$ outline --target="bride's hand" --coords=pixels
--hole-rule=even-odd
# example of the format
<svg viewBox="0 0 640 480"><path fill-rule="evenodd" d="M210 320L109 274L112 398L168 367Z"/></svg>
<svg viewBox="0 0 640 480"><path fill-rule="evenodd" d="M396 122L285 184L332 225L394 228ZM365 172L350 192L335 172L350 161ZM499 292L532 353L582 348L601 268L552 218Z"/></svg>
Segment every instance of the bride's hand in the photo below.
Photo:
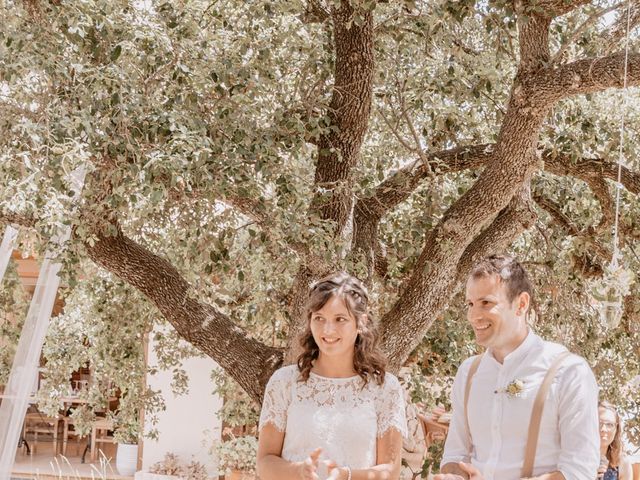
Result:
<svg viewBox="0 0 640 480"><path fill-rule="evenodd" d="M319 458L322 452L322 448L317 448L301 463L300 476L301 480L318 480L319 478L316 472L317 471L318 463Z"/></svg>
<svg viewBox="0 0 640 480"><path fill-rule="evenodd" d="M342 471L340 467L333 461L325 461L327 468L327 470L329 473L327 480L339 480L341 477L341 473Z"/></svg>

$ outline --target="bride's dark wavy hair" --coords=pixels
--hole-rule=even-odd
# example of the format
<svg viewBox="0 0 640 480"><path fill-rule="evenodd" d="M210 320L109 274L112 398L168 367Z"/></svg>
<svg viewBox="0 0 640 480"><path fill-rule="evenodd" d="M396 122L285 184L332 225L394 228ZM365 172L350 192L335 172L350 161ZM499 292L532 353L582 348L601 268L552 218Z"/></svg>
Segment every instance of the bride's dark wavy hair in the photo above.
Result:
<svg viewBox="0 0 640 480"><path fill-rule="evenodd" d="M311 287L305 309L306 328L300 338L300 343L303 349L297 361L302 381L308 380L313 363L319 356L319 348L313 337L310 326L310 321L313 313L321 309L332 297L337 296L343 300L349 313L355 318L358 331L354 347L354 368L358 375L364 380L365 384L372 379L381 386L384 382L386 363L385 358L378 346L378 337L376 328L368 309L368 297L367 290L358 279L344 272L339 272L330 275L320 280Z"/></svg>

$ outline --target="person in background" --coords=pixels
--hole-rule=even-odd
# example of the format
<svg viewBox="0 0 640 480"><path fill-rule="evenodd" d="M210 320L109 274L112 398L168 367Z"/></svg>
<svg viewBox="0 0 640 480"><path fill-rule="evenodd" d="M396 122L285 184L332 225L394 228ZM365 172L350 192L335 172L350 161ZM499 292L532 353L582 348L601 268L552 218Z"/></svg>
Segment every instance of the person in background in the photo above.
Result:
<svg viewBox="0 0 640 480"><path fill-rule="evenodd" d="M610 403L602 400L599 405L600 450L601 454L601 461L598 473L598 479L605 480L633 480L633 475L631 463L622 450L622 433L620 417L615 407Z"/></svg>

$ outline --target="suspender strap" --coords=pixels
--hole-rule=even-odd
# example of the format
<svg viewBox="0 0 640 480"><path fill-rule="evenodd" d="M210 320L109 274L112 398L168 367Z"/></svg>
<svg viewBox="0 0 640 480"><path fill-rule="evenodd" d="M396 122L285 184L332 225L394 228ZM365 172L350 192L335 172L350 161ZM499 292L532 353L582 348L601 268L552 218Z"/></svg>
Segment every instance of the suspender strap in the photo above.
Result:
<svg viewBox="0 0 640 480"><path fill-rule="evenodd" d="M540 428L542 415L546 398L550 387L555 377L555 375L563 360L572 354L567 351L558 355L554 360L546 374L534 401L530 422L524 460L521 475L522 478L530 478L533 474L533 469Z"/></svg>
<svg viewBox="0 0 640 480"><path fill-rule="evenodd" d="M465 421L467 436L471 446L472 444L472 439L469 424L468 408L468 404L472 382L473 377L477 371L480 363L484 354L480 354L475 357L471 365L469 372L467 376L464 394L464 409Z"/></svg>

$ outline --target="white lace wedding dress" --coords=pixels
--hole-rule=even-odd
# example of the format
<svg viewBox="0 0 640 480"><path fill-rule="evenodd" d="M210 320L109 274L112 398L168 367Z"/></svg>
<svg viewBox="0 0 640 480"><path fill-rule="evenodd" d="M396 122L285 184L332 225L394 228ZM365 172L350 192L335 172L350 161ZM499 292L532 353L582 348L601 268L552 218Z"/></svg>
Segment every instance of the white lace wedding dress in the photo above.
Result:
<svg viewBox="0 0 640 480"><path fill-rule="evenodd" d="M303 461L315 448L322 447L323 453L322 458L335 461L339 466L348 466L354 469L370 468L376 464L376 440L393 427L406 437L407 427L403 390L395 375L387 373L382 386L371 380L364 387L364 381L358 376L346 378L328 378L311 373L307 382L299 381L300 375L296 364L276 370L267 385L260 418L260 429L270 423L285 434L282 458L288 461Z"/></svg>

